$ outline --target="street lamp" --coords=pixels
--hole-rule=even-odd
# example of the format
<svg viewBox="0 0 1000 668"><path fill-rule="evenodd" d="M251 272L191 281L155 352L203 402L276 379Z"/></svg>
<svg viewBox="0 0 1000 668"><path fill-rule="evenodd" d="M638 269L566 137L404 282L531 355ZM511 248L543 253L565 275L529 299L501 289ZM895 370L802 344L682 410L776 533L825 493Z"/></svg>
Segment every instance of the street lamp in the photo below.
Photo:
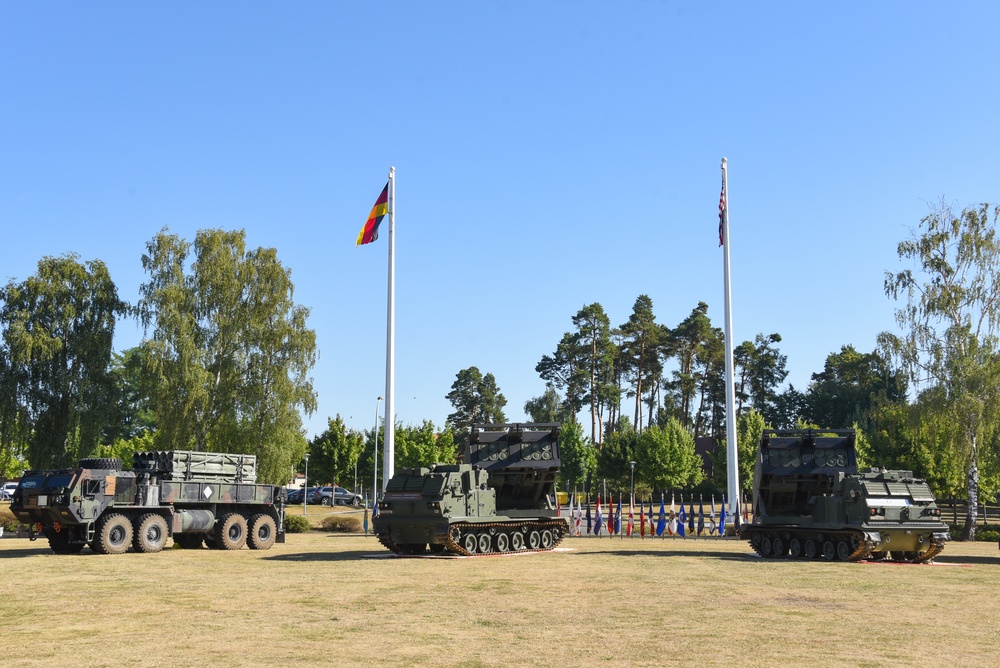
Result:
<svg viewBox="0 0 1000 668"><path fill-rule="evenodd" d="M374 437L373 474L373 487L372 508L374 509L378 497L377 490L377 486L378 450L378 417L380 404L383 400L383 396L378 396L377 400L375 418Z"/></svg>
<svg viewBox="0 0 1000 668"><path fill-rule="evenodd" d="M634 503L634 472L635 466L637 462L633 461L628 461L631 468L631 498Z"/></svg>
<svg viewBox="0 0 1000 668"><path fill-rule="evenodd" d="M308 482L308 463L310 455L307 452L305 455L305 470L303 492L303 514L305 515L307 512L307 504Z"/></svg>

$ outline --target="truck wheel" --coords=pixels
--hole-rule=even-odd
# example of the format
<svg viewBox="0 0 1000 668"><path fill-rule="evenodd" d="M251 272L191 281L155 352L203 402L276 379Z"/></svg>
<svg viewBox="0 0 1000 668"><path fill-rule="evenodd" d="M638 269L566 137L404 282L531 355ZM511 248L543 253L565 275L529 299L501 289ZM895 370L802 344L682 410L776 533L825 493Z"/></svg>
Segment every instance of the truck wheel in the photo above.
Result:
<svg viewBox="0 0 1000 668"><path fill-rule="evenodd" d="M271 516L262 513L253 516L249 523L247 539L247 544L251 549L258 550L267 550L273 545L276 539L276 525L274 520Z"/></svg>
<svg viewBox="0 0 1000 668"><path fill-rule="evenodd" d="M78 466L81 468L94 469L107 469L116 471L120 471L122 468L121 460L117 458L85 458L80 460L79 461Z"/></svg>
<svg viewBox="0 0 1000 668"><path fill-rule="evenodd" d="M175 534L173 537L174 543L183 549L197 549L201 548L204 538L203 534Z"/></svg>
<svg viewBox="0 0 1000 668"><path fill-rule="evenodd" d="M136 552L145 553L156 553L163 549L166 543L168 535L168 529L166 521L161 515L150 513L139 517L136 522L133 540L133 547Z"/></svg>
<svg viewBox="0 0 1000 668"><path fill-rule="evenodd" d="M331 504L331 499L327 497L323 497L321 501L321 505L326 506L330 506Z"/></svg>
<svg viewBox="0 0 1000 668"><path fill-rule="evenodd" d="M214 536L214 545L217 549L232 550L238 550L242 548L246 542L247 538L247 523L245 518L241 515L237 513L225 513L216 524Z"/></svg>
<svg viewBox="0 0 1000 668"><path fill-rule="evenodd" d="M91 547L98 554L122 554L126 552L132 541L133 530L130 522L123 514L113 513L99 519L95 528L95 537Z"/></svg>

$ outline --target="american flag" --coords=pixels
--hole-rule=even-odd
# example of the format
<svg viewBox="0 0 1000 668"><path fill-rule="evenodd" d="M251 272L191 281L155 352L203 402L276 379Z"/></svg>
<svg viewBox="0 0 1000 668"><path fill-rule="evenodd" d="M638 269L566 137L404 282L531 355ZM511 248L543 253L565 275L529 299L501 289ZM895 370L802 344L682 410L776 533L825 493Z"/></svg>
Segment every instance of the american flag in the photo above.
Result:
<svg viewBox="0 0 1000 668"><path fill-rule="evenodd" d="M726 207L726 185L725 178L723 177L721 193L720 192L719 211L719 247L723 246L724 242L724 215Z"/></svg>

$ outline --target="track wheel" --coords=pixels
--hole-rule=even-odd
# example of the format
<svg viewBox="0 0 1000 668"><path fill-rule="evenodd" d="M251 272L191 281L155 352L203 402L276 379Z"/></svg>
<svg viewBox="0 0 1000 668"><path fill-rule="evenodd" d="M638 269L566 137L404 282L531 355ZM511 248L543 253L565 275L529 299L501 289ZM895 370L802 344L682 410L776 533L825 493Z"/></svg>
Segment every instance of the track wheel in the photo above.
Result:
<svg viewBox="0 0 1000 668"><path fill-rule="evenodd" d="M523 551L525 548L525 544L523 536L520 531L516 531L511 538L511 546L514 551Z"/></svg>
<svg viewBox="0 0 1000 668"><path fill-rule="evenodd" d="M168 529L166 520L160 515L153 513L149 513L138 517L135 523L132 544L135 551L143 553L156 553L163 549L168 537Z"/></svg>
<svg viewBox="0 0 1000 668"><path fill-rule="evenodd" d="M804 544L804 554L805 558L810 559L815 559L817 556L819 550L816 541L812 539L807 539Z"/></svg>
<svg viewBox="0 0 1000 668"><path fill-rule="evenodd" d="M465 550L471 554L477 553L479 543L478 538L475 534L470 532L463 537L462 545Z"/></svg>
<svg viewBox="0 0 1000 668"><path fill-rule="evenodd" d="M484 532L478 536L478 549L480 553L488 553L492 551L492 540L489 534Z"/></svg>
<svg viewBox="0 0 1000 668"><path fill-rule="evenodd" d="M767 557L771 557L773 554L773 543L771 537L765 536L761 539L759 551L762 556Z"/></svg>
<svg viewBox="0 0 1000 668"><path fill-rule="evenodd" d="M91 546L94 551L100 554L121 554L126 552L132 541L133 532L132 525L124 515L117 513L102 516L95 527L95 537Z"/></svg>
<svg viewBox="0 0 1000 668"><path fill-rule="evenodd" d="M528 534L528 547L533 550L539 549L541 542L541 535L539 531L535 530L531 530Z"/></svg>
<svg viewBox="0 0 1000 668"><path fill-rule="evenodd" d="M791 558L798 559L803 556L803 545L801 540L797 537L792 537L789 541L789 554Z"/></svg>
<svg viewBox="0 0 1000 668"><path fill-rule="evenodd" d="M836 556L836 548L835 543L831 540L825 540L822 545L822 552L823 558L829 561L833 561Z"/></svg>
<svg viewBox="0 0 1000 668"><path fill-rule="evenodd" d="M776 558L784 558L787 554L788 548L783 537L777 536L772 539L772 556Z"/></svg>
<svg viewBox="0 0 1000 668"><path fill-rule="evenodd" d="M541 543L542 549L551 549L553 545L554 541L552 530L546 529L541 532Z"/></svg>
<svg viewBox="0 0 1000 668"><path fill-rule="evenodd" d="M213 538L214 548L228 550L240 550L247 541L247 523L245 518L238 513L231 512L223 515L216 524Z"/></svg>
<svg viewBox="0 0 1000 668"><path fill-rule="evenodd" d="M498 552L507 552L509 548L509 540L507 534L501 533L496 536L496 548Z"/></svg>
<svg viewBox="0 0 1000 668"><path fill-rule="evenodd" d="M260 513L253 516L248 524L247 544L250 549L257 550L267 550L273 545L276 539L276 525L274 520L271 516L264 513Z"/></svg>
<svg viewBox="0 0 1000 668"><path fill-rule="evenodd" d="M837 559L840 561L847 561L852 553L850 543L846 540L838 540L836 547L837 551Z"/></svg>

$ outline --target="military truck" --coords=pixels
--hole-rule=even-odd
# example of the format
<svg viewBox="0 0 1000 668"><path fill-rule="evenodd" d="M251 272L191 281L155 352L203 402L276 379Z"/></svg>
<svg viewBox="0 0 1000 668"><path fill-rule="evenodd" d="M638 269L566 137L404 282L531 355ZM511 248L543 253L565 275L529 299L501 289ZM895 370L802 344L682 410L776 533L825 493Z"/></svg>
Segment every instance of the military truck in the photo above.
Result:
<svg viewBox="0 0 1000 668"><path fill-rule="evenodd" d="M917 563L929 562L941 551L950 535L934 496L926 481L915 478L910 471L889 471L873 468L858 471L856 455L856 434L854 430L765 430L760 442L755 463L753 486L754 522L741 527L741 535L759 555L769 558L818 558L847 561L891 559Z"/></svg>
<svg viewBox="0 0 1000 668"><path fill-rule="evenodd" d="M569 531L566 519L558 516L552 498L560 463L558 449L559 424L551 423L474 424L465 445L462 464L434 464L427 468L403 468L390 479L379 507L379 514L373 521L375 534L384 546L397 554L422 554L429 548L432 553L448 553L466 556L552 550Z"/></svg>
<svg viewBox="0 0 1000 668"><path fill-rule="evenodd" d="M98 554L122 554L132 547L136 552L151 553L162 550L170 537L180 548L199 548L204 544L214 549L239 550L244 544L256 550L268 550L275 542L284 543L284 488L256 483L256 457L249 455L180 451L135 453L132 470L124 471L118 458L90 458L80 460L75 469L27 471L14 494L10 509L21 522L30 526L32 540L43 534L56 554L78 554L86 544Z"/></svg>

